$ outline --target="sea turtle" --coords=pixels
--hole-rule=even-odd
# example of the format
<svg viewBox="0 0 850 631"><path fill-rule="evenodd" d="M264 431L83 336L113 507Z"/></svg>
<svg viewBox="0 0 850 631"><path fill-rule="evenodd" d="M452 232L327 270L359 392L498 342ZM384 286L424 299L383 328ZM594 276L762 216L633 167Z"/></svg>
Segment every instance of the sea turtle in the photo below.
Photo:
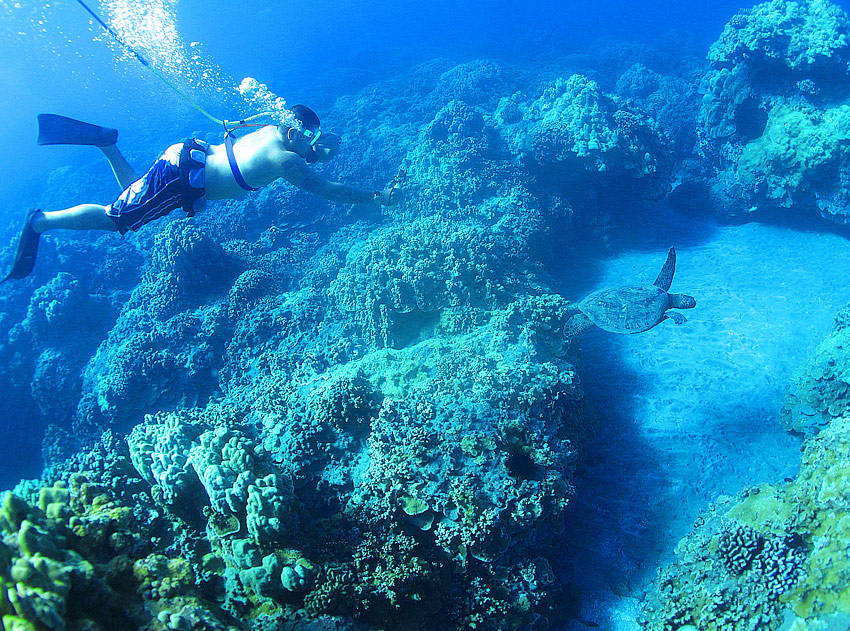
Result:
<svg viewBox="0 0 850 631"><path fill-rule="evenodd" d="M594 325L613 333L629 334L642 332L648 330L667 318L671 319L677 324L683 324L687 319L680 313L667 310L672 308L687 309L697 306L695 299L690 295L668 293L674 275L676 256L675 250L672 246L668 252L667 258L653 285L634 285L617 287L600 290L588 296L576 305L580 312L569 319L565 327L566 335L573 336Z"/></svg>

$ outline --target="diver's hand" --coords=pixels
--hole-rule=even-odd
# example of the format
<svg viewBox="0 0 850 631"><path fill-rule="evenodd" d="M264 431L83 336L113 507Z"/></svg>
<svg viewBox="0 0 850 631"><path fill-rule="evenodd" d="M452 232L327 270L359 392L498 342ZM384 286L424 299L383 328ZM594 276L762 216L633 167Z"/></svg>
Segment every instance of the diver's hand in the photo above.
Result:
<svg viewBox="0 0 850 631"><path fill-rule="evenodd" d="M399 204L403 199L403 192L401 188L397 186L392 186L380 191L376 191L374 197L375 203L385 206L394 206Z"/></svg>

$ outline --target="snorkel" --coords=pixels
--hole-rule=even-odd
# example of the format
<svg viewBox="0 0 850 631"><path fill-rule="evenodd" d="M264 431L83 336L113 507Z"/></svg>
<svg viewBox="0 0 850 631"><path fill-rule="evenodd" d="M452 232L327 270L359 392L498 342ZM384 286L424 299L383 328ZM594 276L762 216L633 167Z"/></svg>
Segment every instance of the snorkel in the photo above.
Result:
<svg viewBox="0 0 850 631"><path fill-rule="evenodd" d="M288 149L296 153L305 159L309 163L313 163L322 161L322 156L320 152L323 147L315 144L323 133L319 130L311 130L298 126L286 127L285 139L289 144ZM306 149L303 142L299 145L299 136L306 140ZM295 135L293 138L293 131Z"/></svg>
<svg viewBox="0 0 850 631"><path fill-rule="evenodd" d="M340 136L331 132L315 132L314 139L310 142L311 150L305 159L309 162L328 162L335 156L338 151L341 140ZM321 137L321 142L317 142L319 134Z"/></svg>
<svg viewBox="0 0 850 631"><path fill-rule="evenodd" d="M300 132L308 142L309 149L303 157L309 163L320 162L320 155L316 147L316 144L322 135L322 131L318 128L312 129L302 126Z"/></svg>
<svg viewBox="0 0 850 631"><path fill-rule="evenodd" d="M311 147L314 147L322 135L322 131L319 129L313 130L305 128L301 130L304 135L308 140Z"/></svg>

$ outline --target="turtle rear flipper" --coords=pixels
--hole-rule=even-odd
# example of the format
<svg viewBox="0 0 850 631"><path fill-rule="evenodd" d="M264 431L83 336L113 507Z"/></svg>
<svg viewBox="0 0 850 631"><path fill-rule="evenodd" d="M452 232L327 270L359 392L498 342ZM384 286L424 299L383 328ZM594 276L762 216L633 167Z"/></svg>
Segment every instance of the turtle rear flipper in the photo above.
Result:
<svg viewBox="0 0 850 631"><path fill-rule="evenodd" d="M672 319L676 325L681 325L687 322L687 318L681 313L672 311L668 311L662 319L667 318Z"/></svg>

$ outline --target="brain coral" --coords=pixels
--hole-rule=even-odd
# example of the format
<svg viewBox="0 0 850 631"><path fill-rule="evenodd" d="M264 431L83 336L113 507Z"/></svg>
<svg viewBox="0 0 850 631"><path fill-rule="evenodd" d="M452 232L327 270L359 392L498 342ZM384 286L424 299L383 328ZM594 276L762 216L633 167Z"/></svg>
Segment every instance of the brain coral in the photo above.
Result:
<svg viewBox="0 0 850 631"><path fill-rule="evenodd" d="M734 498L722 498L699 518L692 533L678 544L675 563L660 571L647 598L641 624L651 631L671 631L696 628L705 631L726 629L800 631L845 627L850 619L850 565L846 552L850 539L850 472L845 454L850 446L850 418L843 416L806 443L798 475L792 481L776 485L765 484L743 491Z"/></svg>

